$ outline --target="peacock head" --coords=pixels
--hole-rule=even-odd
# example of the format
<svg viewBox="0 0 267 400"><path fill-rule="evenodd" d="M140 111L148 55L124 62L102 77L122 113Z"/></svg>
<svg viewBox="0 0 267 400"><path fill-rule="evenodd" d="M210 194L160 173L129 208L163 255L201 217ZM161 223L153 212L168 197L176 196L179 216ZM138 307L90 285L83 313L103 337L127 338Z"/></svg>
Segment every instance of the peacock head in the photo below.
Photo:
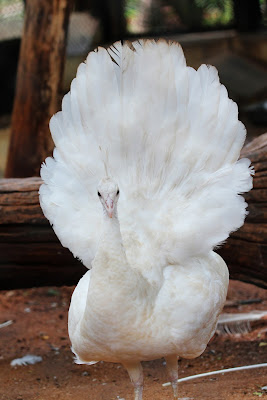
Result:
<svg viewBox="0 0 267 400"><path fill-rule="evenodd" d="M115 211L116 211L118 199L119 197L119 189L118 185L112 178L108 177L106 177L101 180L98 185L98 196L103 207L104 212L106 212L111 219Z"/></svg>

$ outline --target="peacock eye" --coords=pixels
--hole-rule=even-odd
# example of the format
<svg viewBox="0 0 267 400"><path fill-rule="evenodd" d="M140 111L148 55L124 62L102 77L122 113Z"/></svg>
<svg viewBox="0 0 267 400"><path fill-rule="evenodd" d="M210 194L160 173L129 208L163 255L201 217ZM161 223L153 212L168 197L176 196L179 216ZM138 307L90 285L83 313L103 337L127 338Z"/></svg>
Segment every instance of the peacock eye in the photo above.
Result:
<svg viewBox="0 0 267 400"><path fill-rule="evenodd" d="M100 191L99 193L98 191L98 196L101 197Z"/></svg>
<svg viewBox="0 0 267 400"><path fill-rule="evenodd" d="M117 195L119 195L119 189L117 192Z"/></svg>

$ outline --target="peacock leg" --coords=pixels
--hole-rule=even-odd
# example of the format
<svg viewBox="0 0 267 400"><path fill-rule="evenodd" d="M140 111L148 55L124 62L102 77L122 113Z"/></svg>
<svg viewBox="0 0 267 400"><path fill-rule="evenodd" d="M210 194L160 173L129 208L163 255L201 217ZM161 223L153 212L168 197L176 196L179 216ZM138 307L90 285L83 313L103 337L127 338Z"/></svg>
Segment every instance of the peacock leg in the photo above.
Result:
<svg viewBox="0 0 267 400"><path fill-rule="evenodd" d="M143 384L143 370L140 362L134 362L130 363L124 363L124 366L127 370L134 388L134 396L135 394L134 400L142 400Z"/></svg>
<svg viewBox="0 0 267 400"><path fill-rule="evenodd" d="M169 357L165 357L166 363L167 372L172 386L174 398L176 400L178 399L178 357L176 356L167 356Z"/></svg>

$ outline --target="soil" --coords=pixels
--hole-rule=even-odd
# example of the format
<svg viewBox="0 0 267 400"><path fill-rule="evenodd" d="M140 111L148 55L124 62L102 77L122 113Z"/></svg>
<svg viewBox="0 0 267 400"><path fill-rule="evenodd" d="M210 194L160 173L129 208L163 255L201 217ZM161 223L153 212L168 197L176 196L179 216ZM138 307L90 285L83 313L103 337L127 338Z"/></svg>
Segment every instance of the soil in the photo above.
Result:
<svg viewBox="0 0 267 400"><path fill-rule="evenodd" d="M91 366L78 365L74 364L67 332L67 312L73 287L46 287L0 292L0 324L11 319L13 324L0 329L1 346L0 353L0 400L113 400L133 400L133 390L127 373L121 365L101 362ZM203 355L194 360L179 360L179 378L199 373L233 367L267 362L267 321L254 325L251 331L233 335L215 335ZM229 399L233 400L267 398L267 392L261 388L267 385L267 367L245 371L228 373L179 383L179 399L202 400L207 399L222 400ZM255 310L267 310L267 291L241 282L231 281L227 302L224 312L234 313ZM162 386L168 379L165 373L164 359L143 363L145 382L143 399L164 400L173 399L171 388ZM13 359L22 357L28 354L42 356L43 361L34 365L11 367L10 363ZM253 304L242 304L249 299Z"/></svg>

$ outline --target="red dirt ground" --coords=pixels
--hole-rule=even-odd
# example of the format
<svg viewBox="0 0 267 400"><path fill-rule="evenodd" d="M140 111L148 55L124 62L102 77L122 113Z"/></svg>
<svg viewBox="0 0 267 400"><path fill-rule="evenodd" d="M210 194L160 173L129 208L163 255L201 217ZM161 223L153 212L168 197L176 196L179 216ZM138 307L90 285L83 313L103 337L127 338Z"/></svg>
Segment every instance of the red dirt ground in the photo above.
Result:
<svg viewBox="0 0 267 400"><path fill-rule="evenodd" d="M67 311L73 287L50 288L46 287L0 292L0 323L13 319L12 325L0 329L1 346L0 353L0 400L7 400L108 400L133 400L133 390L126 372L119 364L101 363L92 366L74 365L67 332ZM216 336L211 342L202 356L194 360L179 360L179 378L208 371L244 365L267 362L267 322L253 328L252 332L236 336ZM220 400L267 399L267 393L260 388L267 385L267 368L246 371L208 377L181 383L179 387L179 395L181 399L200 400L209 399ZM228 296L231 303L226 306L224 312L243 312L255 309L267 310L267 291L254 286L232 281ZM167 379L162 360L143 363L145 377L144 400L163 400L172 399L172 388L161 386ZM32 366L11 367L10 363L12 359L21 357L27 354L42 355L43 361ZM262 299L260 303L238 306L237 301L246 299Z"/></svg>

